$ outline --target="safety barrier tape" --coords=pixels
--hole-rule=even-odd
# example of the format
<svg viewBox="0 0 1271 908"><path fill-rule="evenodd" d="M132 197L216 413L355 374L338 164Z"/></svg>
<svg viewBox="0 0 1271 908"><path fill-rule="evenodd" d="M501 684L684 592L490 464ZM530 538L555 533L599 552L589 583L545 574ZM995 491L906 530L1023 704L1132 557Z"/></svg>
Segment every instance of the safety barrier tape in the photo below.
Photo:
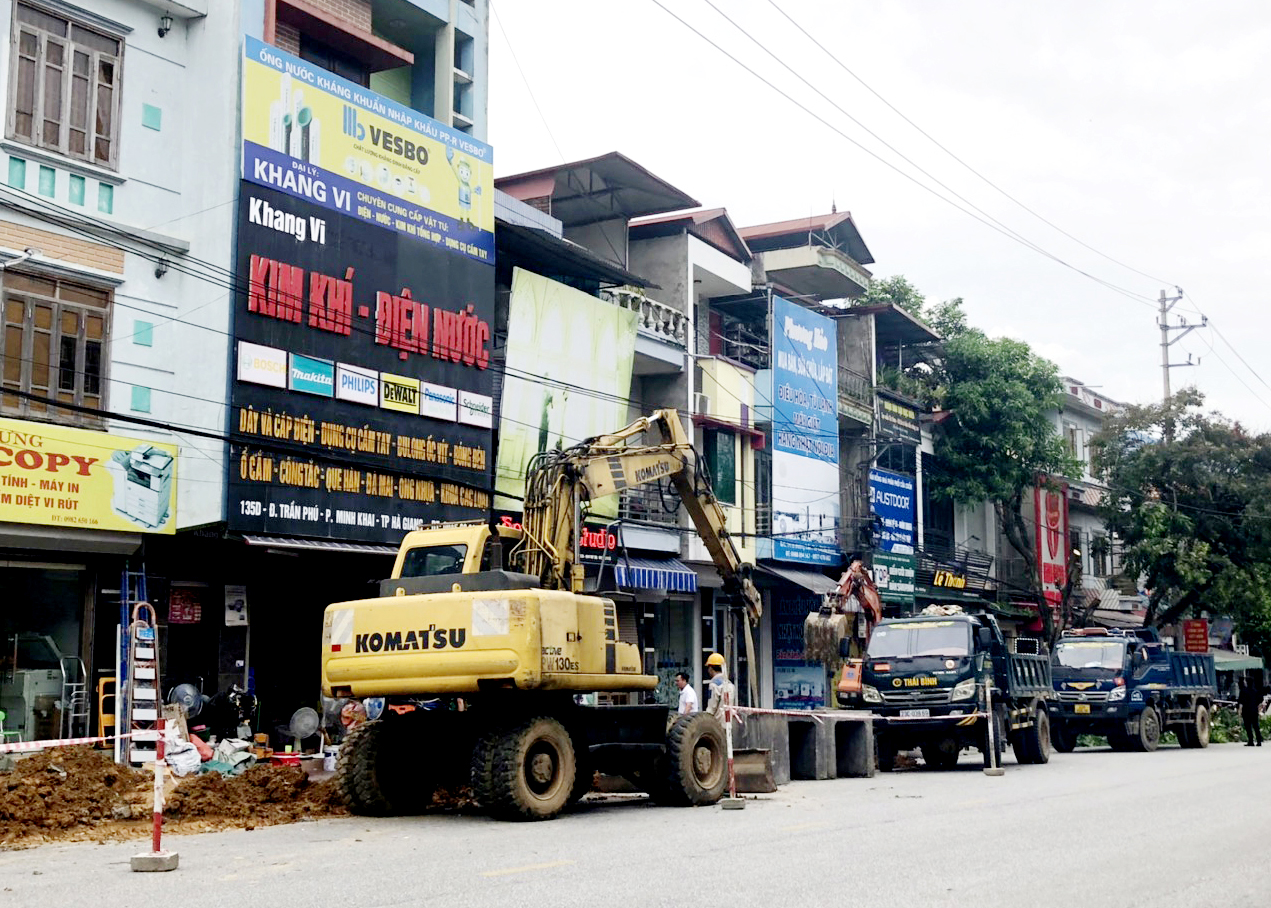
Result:
<svg viewBox="0 0 1271 908"><path fill-rule="evenodd" d="M60 739L54 739L26 742L14 742L6 744L0 744L0 753L33 752L51 748L88 744L100 743L132 737L134 733L128 732L123 734L103 736Z"/></svg>

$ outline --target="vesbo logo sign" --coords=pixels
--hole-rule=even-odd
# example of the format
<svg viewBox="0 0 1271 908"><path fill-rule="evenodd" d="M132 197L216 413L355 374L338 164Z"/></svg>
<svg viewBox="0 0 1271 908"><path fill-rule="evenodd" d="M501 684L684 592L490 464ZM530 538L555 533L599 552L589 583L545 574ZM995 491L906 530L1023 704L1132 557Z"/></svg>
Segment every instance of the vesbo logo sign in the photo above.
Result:
<svg viewBox="0 0 1271 908"><path fill-rule="evenodd" d="M333 398L334 386L334 365L332 361L317 359L293 353L290 357L290 390Z"/></svg>
<svg viewBox="0 0 1271 908"><path fill-rule="evenodd" d="M336 398L372 406L378 406L380 390L379 385L379 376L377 372L339 363L336 372Z"/></svg>
<svg viewBox="0 0 1271 908"><path fill-rule="evenodd" d="M421 400L420 411L423 416L453 422L457 419L457 406L458 394L456 389L424 382L421 385Z"/></svg>
<svg viewBox="0 0 1271 908"><path fill-rule="evenodd" d="M283 350L240 341L239 348L237 376L239 380L283 389L287 388L287 353Z"/></svg>

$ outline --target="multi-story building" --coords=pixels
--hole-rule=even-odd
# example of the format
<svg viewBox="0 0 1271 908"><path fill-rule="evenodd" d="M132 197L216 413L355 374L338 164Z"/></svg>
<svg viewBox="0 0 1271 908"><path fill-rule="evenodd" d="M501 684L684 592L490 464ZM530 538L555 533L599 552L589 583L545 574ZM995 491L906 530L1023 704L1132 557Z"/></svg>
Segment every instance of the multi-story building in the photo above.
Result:
<svg viewBox="0 0 1271 908"><path fill-rule="evenodd" d="M485 0L93 0L8 0L0 5L10 55L0 71L6 105L0 246L4 308L0 411L0 584L12 595L0 631L8 661L0 680L0 706L24 735L68 729L57 709L62 674L111 674L120 602L126 568L144 577L159 614L166 680L198 680L209 693L232 682L257 686L270 722L313 700L316 674L294 671L290 652L317 645L322 606L386 572L404 522L485 513L491 451L488 360L462 345L493 312L493 197L486 127L488 9ZM471 334L446 329L448 366L404 326L425 305ZM454 392L453 409L423 410L424 383ZM448 453L430 481L414 481L438 447ZM375 252L392 244L403 250L395 259Z"/></svg>

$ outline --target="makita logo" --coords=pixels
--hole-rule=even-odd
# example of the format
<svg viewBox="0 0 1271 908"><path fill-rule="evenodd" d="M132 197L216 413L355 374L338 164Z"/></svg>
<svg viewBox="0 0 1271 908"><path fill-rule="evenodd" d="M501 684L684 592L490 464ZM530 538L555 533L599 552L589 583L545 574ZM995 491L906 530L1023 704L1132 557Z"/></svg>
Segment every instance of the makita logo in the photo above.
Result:
<svg viewBox="0 0 1271 908"><path fill-rule="evenodd" d="M466 641L466 628L438 628L434 625L425 630L393 631L394 632L357 634L355 638L355 653L397 652L452 648L462 648Z"/></svg>

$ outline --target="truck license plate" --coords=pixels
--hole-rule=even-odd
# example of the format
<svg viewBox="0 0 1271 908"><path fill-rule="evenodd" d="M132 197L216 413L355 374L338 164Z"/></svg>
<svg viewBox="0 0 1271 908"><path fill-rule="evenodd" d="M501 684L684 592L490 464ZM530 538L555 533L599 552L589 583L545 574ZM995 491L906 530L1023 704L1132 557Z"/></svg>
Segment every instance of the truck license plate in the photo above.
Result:
<svg viewBox="0 0 1271 908"><path fill-rule="evenodd" d="M902 709L899 715L903 718L929 718L930 714L930 710L926 708L918 708L914 709Z"/></svg>
<svg viewBox="0 0 1271 908"><path fill-rule="evenodd" d="M1090 714L1090 708L1089 704L1076 704L1074 707L1074 714Z"/></svg>

